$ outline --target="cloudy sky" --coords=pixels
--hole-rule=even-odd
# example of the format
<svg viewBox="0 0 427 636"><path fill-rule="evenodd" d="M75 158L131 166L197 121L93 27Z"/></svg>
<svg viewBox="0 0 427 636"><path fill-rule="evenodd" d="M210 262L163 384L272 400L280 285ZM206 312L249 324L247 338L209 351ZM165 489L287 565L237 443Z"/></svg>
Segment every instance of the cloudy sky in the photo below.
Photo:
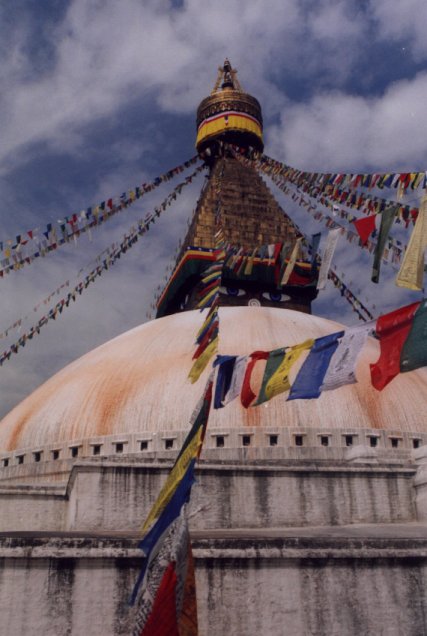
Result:
<svg viewBox="0 0 427 636"><path fill-rule="evenodd" d="M295 167L319 171L424 171L427 167L427 137L425 131L427 95L426 40L427 8L426 0L360 0L215 0L101 0L6 0L0 6L0 136L0 241L8 239L135 187L194 155L195 111L200 100L210 92L216 77L216 70L227 55L238 70L242 86L261 100L264 114L266 153ZM122 332L145 321L154 292L163 279L195 205L203 177L198 178L139 243L54 322L0 369L0 415L4 413L53 373L78 356ZM89 236L2 279L0 331L23 315L32 314L22 328L21 334L42 316L31 309L66 280L75 281L80 269L144 215L169 192L170 184L132 206ZM371 258L345 244L337 251L337 269L377 314L419 298L420 294L402 293L393 284L394 271L385 264L380 286L369 283ZM333 288L328 286L314 306L315 312L353 325L357 318ZM285 210L294 215L307 234L323 229L279 194ZM3 351L20 335L13 332L0 346Z"/></svg>

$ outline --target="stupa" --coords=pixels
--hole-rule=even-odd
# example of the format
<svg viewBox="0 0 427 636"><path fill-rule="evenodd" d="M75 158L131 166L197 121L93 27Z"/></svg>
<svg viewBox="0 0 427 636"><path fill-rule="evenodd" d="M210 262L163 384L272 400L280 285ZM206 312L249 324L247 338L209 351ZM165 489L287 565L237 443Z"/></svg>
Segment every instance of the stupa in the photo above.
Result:
<svg viewBox="0 0 427 636"><path fill-rule="evenodd" d="M246 156L263 149L261 108L257 100L243 91L228 60L224 61L212 94L201 102L197 115L197 148L210 170L175 268L159 300L157 318L110 341L67 366L11 411L0 424L0 623L5 634L84 635L130 634L127 600L140 565L139 529L182 443L208 371L194 385L188 382L196 333L202 322L196 307L203 272L213 259L219 204L224 238L236 251L250 254L250 268L225 267L220 290L220 353L243 355L293 344L340 330L337 323L311 315L311 303L316 295L316 268L300 259L284 286L280 275L300 235L258 174L237 160L234 149ZM380 393L371 386L368 369L378 356L378 344L371 339L359 360L356 383L323 393L317 400L286 401L282 395L256 408L244 408L238 400L212 412L191 501L191 531L196 570L199 633L207 636L271 634L276 635L347 635L374 634L416 636L427 632L427 374L424 369L402 374Z"/></svg>

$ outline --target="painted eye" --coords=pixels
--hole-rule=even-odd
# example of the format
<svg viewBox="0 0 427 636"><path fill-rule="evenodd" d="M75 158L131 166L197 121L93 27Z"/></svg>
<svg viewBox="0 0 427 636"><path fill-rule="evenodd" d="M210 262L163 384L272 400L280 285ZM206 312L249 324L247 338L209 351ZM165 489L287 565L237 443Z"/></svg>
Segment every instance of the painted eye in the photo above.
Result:
<svg viewBox="0 0 427 636"><path fill-rule="evenodd" d="M283 302L287 301L291 299L291 297L287 295L277 291L278 292L264 292L262 293L262 297L267 300L274 302Z"/></svg>
<svg viewBox="0 0 427 636"><path fill-rule="evenodd" d="M221 286L219 289L220 293L226 295L235 297L242 296L246 295L246 294L245 290L237 288L231 287L225 287Z"/></svg>

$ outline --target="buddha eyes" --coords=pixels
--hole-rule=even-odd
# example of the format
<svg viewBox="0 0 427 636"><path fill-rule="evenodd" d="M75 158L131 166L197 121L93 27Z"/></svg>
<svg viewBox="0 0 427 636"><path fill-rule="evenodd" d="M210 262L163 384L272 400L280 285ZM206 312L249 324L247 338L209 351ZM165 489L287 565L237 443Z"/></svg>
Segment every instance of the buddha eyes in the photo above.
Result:
<svg viewBox="0 0 427 636"><path fill-rule="evenodd" d="M267 300L274 302L282 302L290 300L290 296L280 292L262 292L262 297Z"/></svg>
<svg viewBox="0 0 427 636"><path fill-rule="evenodd" d="M242 289L231 287L225 287L221 286L219 289L220 293L234 297L237 297L246 295L246 291Z"/></svg>
<svg viewBox="0 0 427 636"><path fill-rule="evenodd" d="M283 302L287 301L291 299L291 297L279 291L275 291L273 292L262 292L262 298L271 302ZM251 293L243 289L235 287L230 287L220 286L219 290L221 294L226 295L233 297L239 297L244 296Z"/></svg>

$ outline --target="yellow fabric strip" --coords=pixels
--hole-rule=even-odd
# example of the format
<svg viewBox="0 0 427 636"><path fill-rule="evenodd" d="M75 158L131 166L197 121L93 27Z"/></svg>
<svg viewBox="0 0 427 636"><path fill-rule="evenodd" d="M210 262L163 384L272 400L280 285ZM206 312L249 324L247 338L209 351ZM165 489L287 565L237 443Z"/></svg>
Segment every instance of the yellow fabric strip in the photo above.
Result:
<svg viewBox="0 0 427 636"><path fill-rule="evenodd" d="M403 261L395 281L397 286L407 288L413 290L423 290L424 266L424 252L427 246L427 195L424 195L419 210L417 219L406 250Z"/></svg>
<svg viewBox="0 0 427 636"><path fill-rule="evenodd" d="M298 258L300 251L300 247L302 238L298 238L296 242L290 258L284 272L283 277L281 283L282 286L287 284L290 276L294 268Z"/></svg>
<svg viewBox="0 0 427 636"><path fill-rule="evenodd" d="M199 302L196 308L202 308L206 306L206 305L209 301L218 291L219 287L219 283Z"/></svg>
<svg viewBox="0 0 427 636"><path fill-rule="evenodd" d="M289 374L293 365L304 351L311 349L314 343L314 339L309 339L302 343L288 349L285 354L283 361L268 382L265 388L265 394L268 400L272 398L272 397L290 389Z"/></svg>
<svg viewBox="0 0 427 636"><path fill-rule="evenodd" d="M198 338L202 332L203 332L209 321L214 313L218 315L218 307L213 308L215 309L210 308L210 310L207 315L202 325L197 334L196 338ZM212 318L213 322L214 318Z"/></svg>
<svg viewBox="0 0 427 636"><path fill-rule="evenodd" d="M195 383L198 379L206 367L209 361L214 354L217 349L218 345L218 335L208 346L202 354L195 361L190 371L189 376L191 383Z"/></svg>
<svg viewBox="0 0 427 636"><path fill-rule="evenodd" d="M192 459L196 457L202 442L201 435L203 427L199 429L182 454L179 460L175 465L169 474L167 479L161 490L159 495L142 527L142 532L145 532L160 515L170 500L178 485L185 473Z"/></svg>
<svg viewBox="0 0 427 636"><path fill-rule="evenodd" d="M262 139L262 133L261 126L256 122L245 117L233 114L234 115L229 115L225 114L212 121L205 122L199 129L196 141L196 145L206 138L231 129L247 131L253 133Z"/></svg>

